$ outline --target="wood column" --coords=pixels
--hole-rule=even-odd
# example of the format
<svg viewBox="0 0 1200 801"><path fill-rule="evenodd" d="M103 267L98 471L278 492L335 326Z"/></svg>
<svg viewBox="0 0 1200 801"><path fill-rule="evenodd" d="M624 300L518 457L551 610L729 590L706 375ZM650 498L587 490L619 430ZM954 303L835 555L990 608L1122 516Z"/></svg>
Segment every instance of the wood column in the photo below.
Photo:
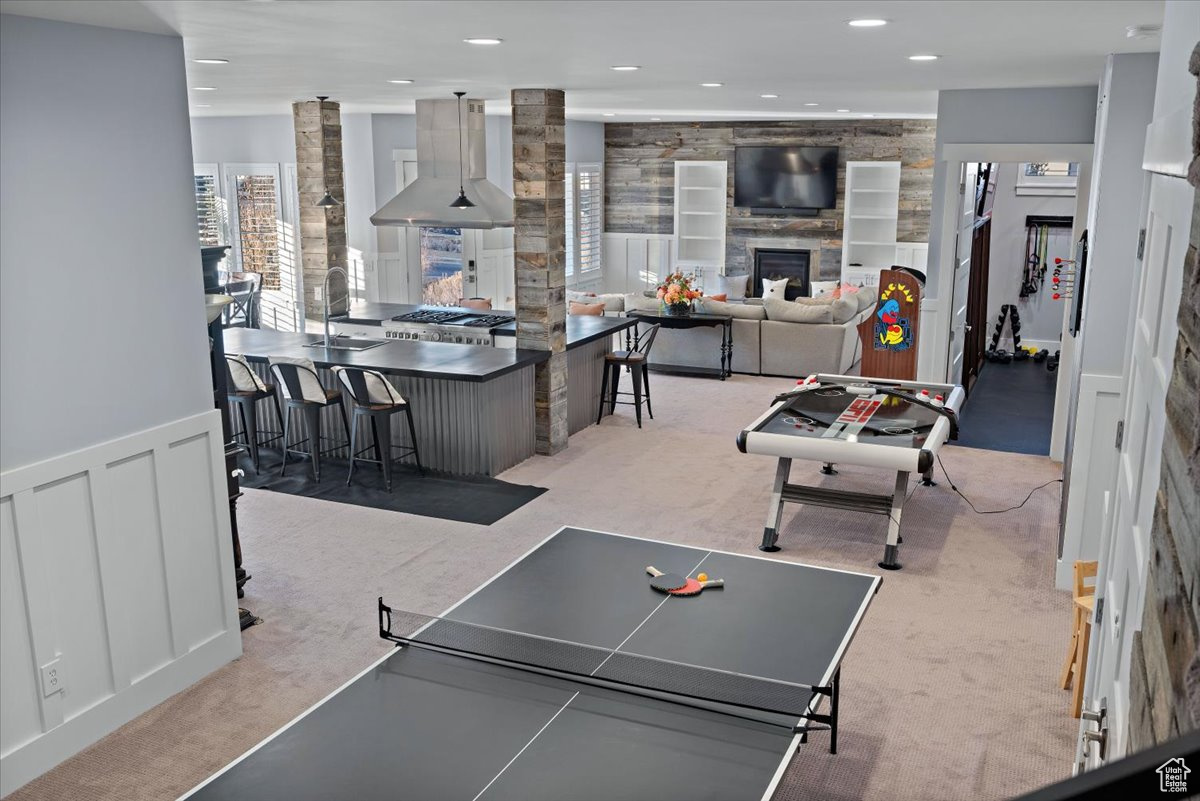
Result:
<svg viewBox="0 0 1200 801"><path fill-rule="evenodd" d="M551 352L549 360L537 366L535 393L536 425L536 453L550 455L562 451L568 445L567 370L565 347L565 138L564 91L551 89L519 89L512 92L517 347Z"/></svg>
<svg viewBox="0 0 1200 801"><path fill-rule="evenodd" d="M301 263L304 289L304 313L306 318L321 319L325 302L319 295L327 270L335 266L348 269L345 206L320 207L316 205L328 190L341 204L345 201L343 178L342 143L339 102L325 100L293 102L299 202L299 228ZM331 312L342 313L348 308L348 284L342 276L336 274L330 281Z"/></svg>

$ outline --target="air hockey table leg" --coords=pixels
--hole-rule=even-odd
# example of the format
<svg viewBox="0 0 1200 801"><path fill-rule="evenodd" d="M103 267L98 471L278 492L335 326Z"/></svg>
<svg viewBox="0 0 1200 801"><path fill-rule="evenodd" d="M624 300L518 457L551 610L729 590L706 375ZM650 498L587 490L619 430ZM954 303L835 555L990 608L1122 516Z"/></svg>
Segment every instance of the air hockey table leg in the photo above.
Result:
<svg viewBox="0 0 1200 801"><path fill-rule="evenodd" d="M937 484L933 479L933 466L931 465L927 471L922 474L921 485L926 487L933 486L937 486Z"/></svg>
<svg viewBox="0 0 1200 801"><path fill-rule="evenodd" d="M879 567L888 570L899 570L902 566L897 560L899 543L901 542L900 529L901 514L907 490L909 472L898 472L889 515L887 542L883 561L878 563Z"/></svg>
<svg viewBox="0 0 1200 801"><path fill-rule="evenodd" d="M780 550L777 541L784 503L782 496L785 485L790 474L791 458L780 458L778 464L762 541L759 549L766 552L776 552Z"/></svg>

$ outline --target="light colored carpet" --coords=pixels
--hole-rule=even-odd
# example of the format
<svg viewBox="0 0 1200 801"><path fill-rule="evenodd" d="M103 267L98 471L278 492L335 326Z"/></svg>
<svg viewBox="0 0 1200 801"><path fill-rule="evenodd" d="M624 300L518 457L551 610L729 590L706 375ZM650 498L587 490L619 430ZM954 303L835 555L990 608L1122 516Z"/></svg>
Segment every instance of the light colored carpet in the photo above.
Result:
<svg viewBox="0 0 1200 801"><path fill-rule="evenodd" d="M13 801L52 799L172 799L232 760L385 653L389 645L377 637L374 599L383 594L394 606L436 615L564 523L756 555L776 461L737 452L734 435L792 381L738 376L726 382L654 375L652 382L657 419L637 430L629 408L572 438L568 450L554 458L536 457L502 475L505 480L546 486L550 491L489 528L262 491L248 491L238 508L247 569L253 574L244 603L266 621L244 633L245 656L130 723L10 796ZM1068 715L1068 694L1055 686L1070 627L1070 597L1052 588L1060 485L1041 490L1018 512L986 516L974 515L938 475L939 487L917 489L904 512L903 571L888 573L844 664L839 755L827 753L827 734L815 734L794 759L776 796L780 799L1003 799L1069 775L1076 724ZM777 558L872 572L881 557L886 518L788 505ZM982 510L1013 505L1033 486L1059 476L1058 467L1043 457L948 447L943 458L957 484ZM842 488L881 492L891 489L891 475L845 466L838 477L822 477L813 463L795 462L792 481L833 482ZM775 615L804 615L804 609L777 609Z"/></svg>

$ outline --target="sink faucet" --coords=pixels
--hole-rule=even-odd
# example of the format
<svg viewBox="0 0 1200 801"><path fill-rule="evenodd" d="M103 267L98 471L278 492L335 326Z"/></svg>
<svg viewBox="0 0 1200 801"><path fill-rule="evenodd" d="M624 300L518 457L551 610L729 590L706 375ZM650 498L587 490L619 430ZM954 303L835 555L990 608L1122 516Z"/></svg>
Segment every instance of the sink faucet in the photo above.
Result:
<svg viewBox="0 0 1200 801"><path fill-rule="evenodd" d="M331 305L330 294L330 279L335 273L339 273L346 279L347 285L347 292L344 299L349 299L349 277L346 270L338 266L333 266L328 269L323 280L323 315L324 337L324 346L327 350L331 345L330 328L330 309Z"/></svg>

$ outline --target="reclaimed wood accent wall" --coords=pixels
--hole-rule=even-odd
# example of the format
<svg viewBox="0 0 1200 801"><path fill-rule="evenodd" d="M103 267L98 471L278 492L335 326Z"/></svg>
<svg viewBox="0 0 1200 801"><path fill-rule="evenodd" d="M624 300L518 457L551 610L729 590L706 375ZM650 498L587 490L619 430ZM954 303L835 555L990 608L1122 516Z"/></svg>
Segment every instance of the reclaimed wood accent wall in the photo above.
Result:
<svg viewBox="0 0 1200 801"><path fill-rule="evenodd" d="M746 240L812 238L821 240L819 279L835 279L840 275L846 161L901 161L898 241L927 242L932 192L936 122L932 120L794 120L790 121L617 123L605 125L605 211L606 233L673 233L674 160L726 160L729 164L727 195L726 273L752 272ZM733 178L734 148L738 146L839 146L838 206L811 218L782 215L751 214L749 209L733 207Z"/></svg>
<svg viewBox="0 0 1200 801"><path fill-rule="evenodd" d="M316 205L327 191L343 205L345 200L343 177L342 137L339 103L326 100L293 102L293 110L298 178L300 251L304 284L305 317L319 319L323 316L324 299L318 297L328 270L333 267L348 268L345 205L322 207ZM349 306L348 283L341 274L331 277L329 289L331 313L344 314Z"/></svg>
<svg viewBox="0 0 1200 801"><path fill-rule="evenodd" d="M535 452L551 456L568 447L567 359L565 351L566 288L565 259L565 96L562 89L516 89L511 92L512 109L517 347L551 352L550 360L537 365L535 375Z"/></svg>

